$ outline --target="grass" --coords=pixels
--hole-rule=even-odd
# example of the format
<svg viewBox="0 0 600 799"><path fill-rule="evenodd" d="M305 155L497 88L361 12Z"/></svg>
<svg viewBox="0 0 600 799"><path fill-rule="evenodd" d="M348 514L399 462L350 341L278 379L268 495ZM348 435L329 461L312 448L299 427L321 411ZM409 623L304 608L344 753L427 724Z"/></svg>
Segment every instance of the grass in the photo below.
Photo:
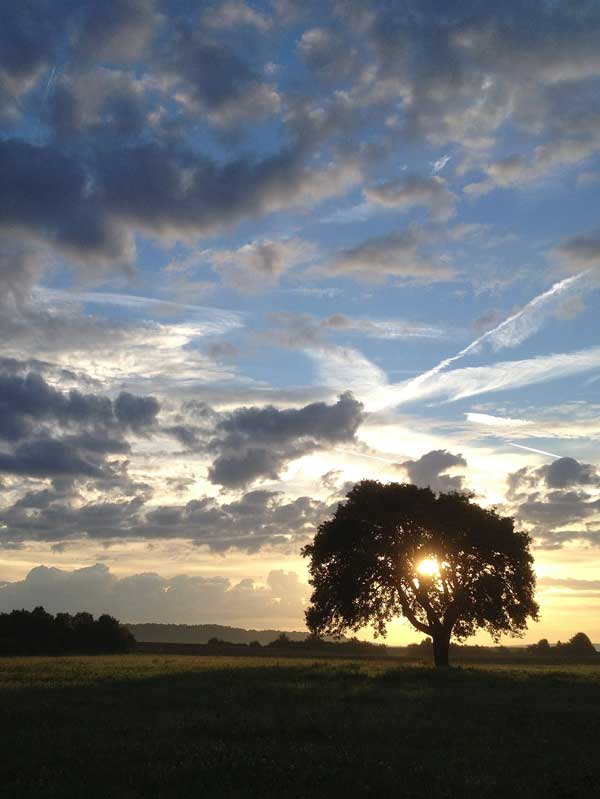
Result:
<svg viewBox="0 0 600 799"><path fill-rule="evenodd" d="M598 742L600 738L600 669L592 666L529 667L481 666L438 672L421 666L393 666L388 662L173 656L131 655L126 656L0 659L0 704L2 743L0 751L0 797L24 797L276 797L387 796L402 797L586 797L594 794L600 781Z"/></svg>

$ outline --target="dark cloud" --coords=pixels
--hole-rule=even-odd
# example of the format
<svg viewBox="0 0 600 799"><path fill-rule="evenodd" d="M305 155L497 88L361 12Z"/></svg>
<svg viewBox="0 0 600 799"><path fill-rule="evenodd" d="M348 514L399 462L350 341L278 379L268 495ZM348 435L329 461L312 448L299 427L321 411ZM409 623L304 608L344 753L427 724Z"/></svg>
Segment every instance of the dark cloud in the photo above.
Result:
<svg viewBox="0 0 600 799"><path fill-rule="evenodd" d="M600 485L600 475L595 465L582 463L569 457L557 459L549 464L537 468L526 467L510 475L508 479L509 488L508 497L513 504L514 512L518 519L532 526L538 548L557 549L570 542L580 540L592 545L600 544L598 530L593 526L600 513L600 497L592 490Z"/></svg>
<svg viewBox="0 0 600 799"><path fill-rule="evenodd" d="M134 431L139 433L146 428L152 427L155 423L160 407L159 403L155 397L143 397L134 395L127 392L122 392L117 398L114 403L114 411L119 424Z"/></svg>
<svg viewBox="0 0 600 799"><path fill-rule="evenodd" d="M113 0L109 3L88 2L77 42L77 48L80 59L87 61L99 61L125 63L137 60L142 56L153 35L160 18L156 10L154 0Z"/></svg>
<svg viewBox="0 0 600 799"><path fill-rule="evenodd" d="M313 403L299 409L278 409L272 406L240 408L224 416L216 426L217 437L211 442L210 448L218 453L209 471L209 480L228 487L244 485L260 477L275 479L287 462L325 446L352 440L363 418L363 406L349 393L344 393L333 406L322 402Z"/></svg>
<svg viewBox="0 0 600 799"><path fill-rule="evenodd" d="M131 449L124 433L146 434L155 426L159 405L155 397L140 397L123 392L114 401L101 394L85 394L77 390L63 391L52 386L40 375L32 372L19 373L19 364L8 359L0 363L0 440L4 440L7 451L0 452L0 471L11 474L36 478L48 478L62 475L118 482L126 492L128 480L121 467L106 460L109 455L125 455Z"/></svg>
<svg viewBox="0 0 600 799"><path fill-rule="evenodd" d="M509 491L511 496L518 496L521 491L544 485L552 489L562 489L574 486L600 486L600 473L595 465L582 463L573 458L565 457L555 459L551 463L537 468L527 467L509 475Z"/></svg>
<svg viewBox="0 0 600 799"><path fill-rule="evenodd" d="M299 205L310 197L314 201L335 195L353 183L357 175L356 158L323 169L305 166L304 146L294 145L259 160L239 159L220 164L210 159L179 149L147 144L120 151L103 153L98 162L98 177L107 208L115 215L153 234L206 235L235 224L246 218L256 218L267 213Z"/></svg>
<svg viewBox="0 0 600 799"><path fill-rule="evenodd" d="M2 10L2 24L0 28L0 65L11 77L24 78L32 76L38 69L51 61L61 41L61 36L64 32L68 16L76 6L74 2L56 2L52 0L22 0L22 2L5 4Z"/></svg>
<svg viewBox="0 0 600 799"><path fill-rule="evenodd" d="M40 146L13 139L0 140L0 167L3 177L0 187L0 228L11 234L26 233L35 241L49 240L66 254L96 265L108 262L123 265L132 260L134 250L132 240L124 230L113 223L89 186L89 178L82 164L76 159L63 154L51 146Z"/></svg>
<svg viewBox="0 0 600 799"><path fill-rule="evenodd" d="M84 458L74 447L59 440L38 439L18 445L12 455L0 454L0 472L7 472L18 475L25 475L33 477L52 477L56 475L67 475L91 477L103 477L103 472L98 466Z"/></svg>
<svg viewBox="0 0 600 799"><path fill-rule="evenodd" d="M15 608L31 608L42 605L51 613L85 611L95 614L110 613L121 620L130 622L195 623L216 623L246 626L303 626L303 605L309 593L309 586L300 582L296 573L274 570L269 573L264 584L248 579L235 582L220 576L190 576L184 574L166 578L154 573L135 574L127 577L116 577L104 563L70 571L40 566L32 569L22 581L0 583L0 611L9 611Z"/></svg>
<svg viewBox="0 0 600 799"><path fill-rule="evenodd" d="M543 527L549 530L583 520L593 516L600 510L600 500L594 500L590 494L584 491L557 491L548 492L543 498L533 495L518 506L518 517L526 522Z"/></svg>
<svg viewBox="0 0 600 799"><path fill-rule="evenodd" d="M234 501L222 504L210 497L192 500L183 505L149 505L145 494L137 493L131 499L99 502L85 501L79 495L77 504L71 501L74 497L72 488L59 490L55 480L53 486L40 492L29 492L14 504L0 511L0 537L3 542L16 543L29 540L48 541L61 541L86 538L99 540L182 539L204 546L217 553L235 549L254 553L268 547L293 552L313 534L317 526L332 510L332 504L307 497L286 500L280 492L261 490L251 491Z"/></svg>
<svg viewBox="0 0 600 799"><path fill-rule="evenodd" d="M18 374L3 374L0 370L0 436L9 441L18 440L33 431L35 425L46 421L56 423L66 428L82 425L117 430L130 429L139 432L154 425L160 404L154 397L141 397L123 392L113 401L106 396L95 394L84 394L74 389L64 392L51 386L38 374L30 372L23 376Z"/></svg>
<svg viewBox="0 0 600 799"><path fill-rule="evenodd" d="M229 126L244 121L260 119L273 114L279 109L280 97L274 88L260 79L256 71L239 57L237 53L224 42L211 39L201 27L191 28L181 27L177 32L172 47L173 58L167 68L175 83L176 90L185 97L184 103L200 114L206 113L211 121L219 125Z"/></svg>
<svg viewBox="0 0 600 799"><path fill-rule="evenodd" d="M409 460L399 464L399 467L406 470L410 482L423 487L429 487L435 492L460 491L463 487L464 476L460 475L451 476L445 473L450 469L458 466L466 468L467 462L461 454L456 455L445 450L433 450L423 455L417 460Z"/></svg>
<svg viewBox="0 0 600 799"><path fill-rule="evenodd" d="M557 459L548 465L537 471L543 475L547 485L552 488L563 488L575 485L600 485L600 475L596 467L590 464L583 464L572 458L567 457Z"/></svg>

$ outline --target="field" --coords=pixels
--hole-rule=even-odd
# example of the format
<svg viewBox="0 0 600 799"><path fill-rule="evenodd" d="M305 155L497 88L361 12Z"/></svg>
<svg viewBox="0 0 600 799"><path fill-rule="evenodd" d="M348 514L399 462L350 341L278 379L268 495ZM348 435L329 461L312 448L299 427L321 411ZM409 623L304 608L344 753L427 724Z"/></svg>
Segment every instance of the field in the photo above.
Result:
<svg viewBox="0 0 600 799"><path fill-rule="evenodd" d="M0 759L0 796L5 797L253 797L387 796L402 797L586 797L594 795L600 783L600 668L589 666L478 666L438 672L426 667L378 661L342 661L147 655L0 659L0 712L2 716Z"/></svg>

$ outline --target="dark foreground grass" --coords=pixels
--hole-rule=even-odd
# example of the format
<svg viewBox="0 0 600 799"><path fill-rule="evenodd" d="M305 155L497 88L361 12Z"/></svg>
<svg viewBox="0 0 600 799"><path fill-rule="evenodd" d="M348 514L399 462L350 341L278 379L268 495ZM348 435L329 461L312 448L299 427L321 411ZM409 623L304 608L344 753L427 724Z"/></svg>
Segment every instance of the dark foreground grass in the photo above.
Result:
<svg viewBox="0 0 600 799"><path fill-rule="evenodd" d="M360 796L421 797L590 797L597 795L600 783L600 669L592 667L490 667L455 669L443 674L424 667L391 667L389 663L272 660L135 655L107 657L0 659L0 793L1 797L285 797Z"/></svg>

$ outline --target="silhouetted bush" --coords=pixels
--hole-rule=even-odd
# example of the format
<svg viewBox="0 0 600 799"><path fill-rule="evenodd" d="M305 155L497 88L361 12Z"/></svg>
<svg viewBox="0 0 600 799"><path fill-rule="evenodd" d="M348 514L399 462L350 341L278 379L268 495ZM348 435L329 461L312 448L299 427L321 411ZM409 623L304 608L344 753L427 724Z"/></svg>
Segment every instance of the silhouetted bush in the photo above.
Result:
<svg viewBox="0 0 600 799"><path fill-rule="evenodd" d="M559 641L556 646L557 652L561 654L584 656L593 655L597 653L589 637L584 632L579 632L572 637L569 641L563 644Z"/></svg>
<svg viewBox="0 0 600 799"><path fill-rule="evenodd" d="M527 646L527 651L533 655L555 657L586 657L598 655L596 650L590 639L585 633L579 632L565 643L558 641L555 646L551 646L547 639L541 639L538 643Z"/></svg>
<svg viewBox="0 0 600 799"><path fill-rule="evenodd" d="M0 655L31 655L76 653L87 654L122 653L131 651L135 645L135 638L128 629L123 626L114 618L104 613L96 621L91 614L83 612L72 615L65 613L58 613L54 616L46 612L43 607L36 607L33 611L19 610L0 614Z"/></svg>

